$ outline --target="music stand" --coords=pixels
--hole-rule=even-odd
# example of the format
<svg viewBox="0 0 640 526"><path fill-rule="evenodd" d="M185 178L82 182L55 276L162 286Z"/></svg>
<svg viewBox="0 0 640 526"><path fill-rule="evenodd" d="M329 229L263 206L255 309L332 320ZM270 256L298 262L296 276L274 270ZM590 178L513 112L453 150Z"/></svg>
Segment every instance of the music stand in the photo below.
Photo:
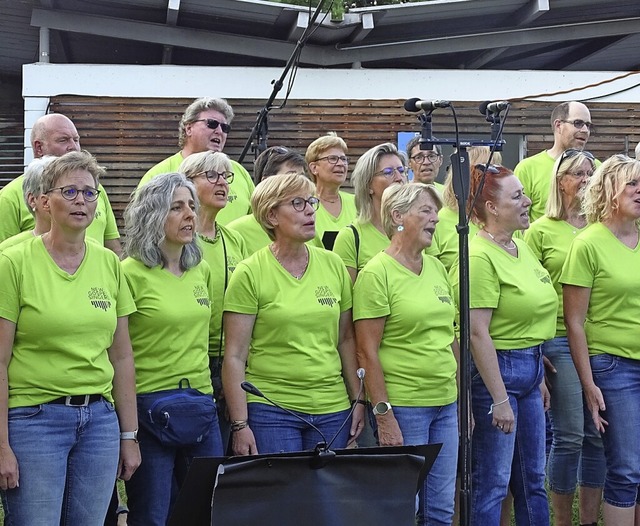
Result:
<svg viewBox="0 0 640 526"><path fill-rule="evenodd" d="M416 496L442 445L434 445L335 450L336 456L328 460L323 467L316 467L317 457L314 452L307 452L223 458L197 458L193 461L171 515L169 526L188 525L193 526L223 526L254 523L264 526L351 526L356 523L371 526L387 526L391 524L414 524Z"/></svg>

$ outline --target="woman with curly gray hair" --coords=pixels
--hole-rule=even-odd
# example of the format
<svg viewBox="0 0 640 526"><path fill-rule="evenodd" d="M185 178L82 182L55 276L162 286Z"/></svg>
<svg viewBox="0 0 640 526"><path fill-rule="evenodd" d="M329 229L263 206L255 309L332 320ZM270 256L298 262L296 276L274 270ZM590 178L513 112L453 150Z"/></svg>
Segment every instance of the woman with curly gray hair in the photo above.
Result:
<svg viewBox="0 0 640 526"><path fill-rule="evenodd" d="M144 460L144 468L127 483L129 525L165 525L169 516L172 502L193 458L197 456L222 455L222 447L209 369L208 348L213 296L210 268L204 260L196 239L197 195L192 182L179 172L159 175L137 191L125 212L126 252L127 258L121 263L138 311L131 316L129 327L135 361L138 410L140 426L140 447ZM182 415L180 406L189 406L189 413Z"/></svg>

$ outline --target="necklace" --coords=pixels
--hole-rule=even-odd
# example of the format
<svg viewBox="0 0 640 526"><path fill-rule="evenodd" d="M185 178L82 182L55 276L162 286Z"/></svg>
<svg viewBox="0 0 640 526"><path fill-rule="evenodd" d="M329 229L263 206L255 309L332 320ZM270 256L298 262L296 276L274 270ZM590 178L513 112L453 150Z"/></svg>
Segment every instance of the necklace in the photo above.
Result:
<svg viewBox="0 0 640 526"><path fill-rule="evenodd" d="M512 238L509 242L510 243L503 243L495 239L495 238L490 232L485 229L483 229L487 234L493 241L507 250L512 250L516 249L516 245Z"/></svg>
<svg viewBox="0 0 640 526"><path fill-rule="evenodd" d="M304 275L307 269L309 261L309 254L307 249L305 247L305 259L303 267L301 271L297 273L295 273L291 270L285 266L276 253L274 244L270 244L270 249L273 255L280 265L292 275L296 280L300 280Z"/></svg>
<svg viewBox="0 0 640 526"><path fill-rule="evenodd" d="M337 195L336 199L330 199L320 196L320 199L329 203L335 204L336 203L340 200L340 197L338 196Z"/></svg>

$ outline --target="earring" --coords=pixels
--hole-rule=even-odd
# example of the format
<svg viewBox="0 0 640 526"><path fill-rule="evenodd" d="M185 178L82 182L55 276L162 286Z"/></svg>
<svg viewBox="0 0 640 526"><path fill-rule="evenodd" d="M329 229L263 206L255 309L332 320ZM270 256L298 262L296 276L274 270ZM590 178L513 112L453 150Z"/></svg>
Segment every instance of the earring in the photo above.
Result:
<svg viewBox="0 0 640 526"><path fill-rule="evenodd" d="M404 226L402 225L398 225L397 230L398 232L402 232L404 230Z"/></svg>

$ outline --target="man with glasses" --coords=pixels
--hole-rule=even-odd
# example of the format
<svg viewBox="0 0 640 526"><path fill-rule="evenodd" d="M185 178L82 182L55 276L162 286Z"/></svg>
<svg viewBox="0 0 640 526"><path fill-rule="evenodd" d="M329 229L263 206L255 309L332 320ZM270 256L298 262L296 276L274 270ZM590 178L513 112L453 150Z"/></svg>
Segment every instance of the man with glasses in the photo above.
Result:
<svg viewBox="0 0 640 526"><path fill-rule="evenodd" d="M177 172L184 159L192 154L207 151L222 152L224 148L234 114L232 107L224 99L207 97L203 97L196 100L187 107L180 121L179 128L179 141L180 151L152 167L143 177L138 186L144 185L152 178L162 173ZM231 160L234 176L233 181L229 186L228 205L220 211L216 219L218 223L224 225L250 212L250 198L254 188L253 181L245 168L235 161Z"/></svg>
<svg viewBox="0 0 640 526"><path fill-rule="evenodd" d="M589 109L582 103L573 101L562 103L554 108L551 115L551 123L554 136L554 144L551 148L523 160L516 167L514 172L523 185L525 192L532 201L529 214L531 222L544 215L549 192L554 163L566 149L584 150L593 128Z"/></svg>
<svg viewBox="0 0 640 526"><path fill-rule="evenodd" d="M441 194L444 186L436 180L443 161L441 146L437 144L433 145L433 149L425 150L420 150L420 137L416 136L409 141L406 148L406 152L409 159L409 166L413 173L413 182L420 182L426 184L433 184Z"/></svg>
<svg viewBox="0 0 640 526"><path fill-rule="evenodd" d="M31 144L35 158L40 158L48 155L59 157L69 152L80 151L80 139L74 123L67 117L61 114L52 113L42 116L35 122L31 131ZM20 175L4 187L0 193L0 242L22 232L32 230L35 225L34 216L28 208L23 195L23 185L24 175ZM98 203L94 219L87 230L87 236L100 242L120 256L121 248L116 220L105 189L99 184Z"/></svg>

